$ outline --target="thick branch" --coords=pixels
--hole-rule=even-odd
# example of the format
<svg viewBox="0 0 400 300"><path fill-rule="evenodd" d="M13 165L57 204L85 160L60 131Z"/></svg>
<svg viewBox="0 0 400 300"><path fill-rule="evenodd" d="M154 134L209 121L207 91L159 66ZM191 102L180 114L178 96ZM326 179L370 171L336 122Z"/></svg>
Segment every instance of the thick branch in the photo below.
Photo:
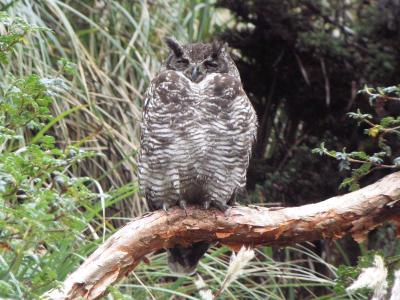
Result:
<svg viewBox="0 0 400 300"><path fill-rule="evenodd" d="M290 208L271 209L259 207L234 207L228 210L225 214L214 209L206 210L194 207L189 207L186 216L184 211L178 208L171 209L167 214L162 211L156 211L135 219L113 235L90 256L74 273L70 274L63 284L62 288L48 292L46 296L51 299L75 299L83 296L88 299L96 299L105 293L107 287L128 274L148 254L159 249L173 246L175 244L188 244L202 240L217 242L231 246L246 245L254 246L263 245L287 245L305 241L311 241L321 239L336 239L350 233L357 241L361 239L372 229L376 227L386 220L398 221L400 213L400 171L387 176L375 183L357 191L342 196L334 197L319 203Z"/></svg>

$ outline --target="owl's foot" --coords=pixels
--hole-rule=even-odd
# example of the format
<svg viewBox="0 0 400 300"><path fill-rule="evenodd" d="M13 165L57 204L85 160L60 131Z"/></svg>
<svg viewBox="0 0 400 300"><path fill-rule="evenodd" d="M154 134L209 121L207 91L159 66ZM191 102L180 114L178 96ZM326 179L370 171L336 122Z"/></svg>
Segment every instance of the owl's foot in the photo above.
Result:
<svg viewBox="0 0 400 300"><path fill-rule="evenodd" d="M186 203L187 204L185 200L180 200L179 203L180 208L184 210L185 212L186 217L187 215L187 207Z"/></svg>
<svg viewBox="0 0 400 300"><path fill-rule="evenodd" d="M224 212L229 208L231 207L226 204L222 202L218 201L213 201L212 204L221 211Z"/></svg>
<svg viewBox="0 0 400 300"><path fill-rule="evenodd" d="M204 209L208 210L210 208L210 204L211 202L207 200L207 202L206 200L203 204Z"/></svg>

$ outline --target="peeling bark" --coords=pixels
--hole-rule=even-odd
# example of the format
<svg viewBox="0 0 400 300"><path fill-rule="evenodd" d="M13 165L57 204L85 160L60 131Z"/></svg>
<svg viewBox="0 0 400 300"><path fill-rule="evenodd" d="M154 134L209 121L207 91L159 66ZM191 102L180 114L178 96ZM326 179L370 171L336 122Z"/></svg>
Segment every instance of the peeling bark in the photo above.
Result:
<svg viewBox="0 0 400 300"><path fill-rule="evenodd" d="M322 239L336 239L350 233L357 241L363 240L368 232L386 221L399 222L400 208L400 171L387 176L375 183L357 191L316 203L298 207L271 209L253 206L249 207L234 207L223 213L214 209L204 210L194 206L189 206L186 213L178 208L171 208L167 214L163 211L152 212L135 219L115 233L92 254L76 271L69 275L60 288L49 291L45 296L48 299L76 299L80 297L87 299L97 299L106 293L106 288L128 274L151 252L178 244L189 244L203 240L218 242L235 248L242 245L254 247L261 245L288 245L300 242Z"/></svg>

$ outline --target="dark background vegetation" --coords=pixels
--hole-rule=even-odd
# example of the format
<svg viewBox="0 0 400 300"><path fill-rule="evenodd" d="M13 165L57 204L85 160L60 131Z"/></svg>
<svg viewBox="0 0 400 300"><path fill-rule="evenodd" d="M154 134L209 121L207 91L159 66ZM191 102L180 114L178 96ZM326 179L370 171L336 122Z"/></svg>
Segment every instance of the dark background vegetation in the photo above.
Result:
<svg viewBox="0 0 400 300"><path fill-rule="evenodd" d="M361 150L368 152L377 152L378 140L369 138L346 114L359 108L364 112L373 113L374 109L368 104L368 98L357 93L364 85L385 86L397 84L400 80L400 3L396 1L329 1L329 6L319 1L304 0L290 1L260 0L248 1L218 0L217 5L230 10L241 25L223 31L219 36L240 53L237 62L245 89L249 95L259 117L259 126L258 140L250 167L248 185L249 189L256 192L253 198L256 202L279 202L285 206L299 205L318 201L346 191L337 188L349 171L339 169L336 161L314 155L310 152L323 141L331 148ZM315 242L319 254L326 254L327 260L336 263L343 263L346 258L353 266L361 252L359 245L350 238L338 242L348 255L345 259L329 242ZM371 237L370 249L381 249L382 243L376 240L382 239L391 245L390 234L374 232ZM366 185L383 176L388 171L380 171L362 178L361 184ZM399 112L399 106L391 105L378 112L379 117ZM392 143L394 157L399 156L398 144ZM392 245L390 254L394 255L396 247Z"/></svg>
<svg viewBox="0 0 400 300"><path fill-rule="evenodd" d="M238 1L220 0L217 5L230 9L239 21L247 25L225 30L221 35L232 47L239 50L242 57L237 61L244 85L257 111L260 127L249 182L251 189L258 183L267 200L281 201L286 205L295 205L318 201L336 193L343 174L339 172L336 163L311 154L310 150L316 147L324 140L328 146L338 149L347 148L374 151L374 145L345 113L361 108L365 112L371 112L367 99L363 97L357 97L357 92L366 84L373 86L386 86L400 82L400 31L399 4L395 1L330 1L331 5L327 7L318 1Z"/></svg>

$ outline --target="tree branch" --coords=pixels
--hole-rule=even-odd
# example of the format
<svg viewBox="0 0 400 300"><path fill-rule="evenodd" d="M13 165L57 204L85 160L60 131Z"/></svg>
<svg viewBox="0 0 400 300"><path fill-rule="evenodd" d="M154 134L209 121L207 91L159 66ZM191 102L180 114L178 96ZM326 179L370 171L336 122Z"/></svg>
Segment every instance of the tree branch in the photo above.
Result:
<svg viewBox="0 0 400 300"><path fill-rule="evenodd" d="M285 245L321 239L336 239L350 233L357 241L362 240L369 231L387 220L400 222L400 171L387 176L375 183L357 191L340 196L334 197L319 203L306 205L300 207L271 209L259 207L234 207L223 213L215 209L205 210L192 206L187 209L187 215L179 208L170 209L168 214L163 211L155 211L135 219L115 233L90 256L86 260L76 271L69 275L61 287L48 292L45 296L50 299L75 299L82 297L89 299L97 299L106 293L106 288L131 272L148 253L178 244L189 244L203 240L220 243L234 247L241 245L257 246L262 245Z"/></svg>

